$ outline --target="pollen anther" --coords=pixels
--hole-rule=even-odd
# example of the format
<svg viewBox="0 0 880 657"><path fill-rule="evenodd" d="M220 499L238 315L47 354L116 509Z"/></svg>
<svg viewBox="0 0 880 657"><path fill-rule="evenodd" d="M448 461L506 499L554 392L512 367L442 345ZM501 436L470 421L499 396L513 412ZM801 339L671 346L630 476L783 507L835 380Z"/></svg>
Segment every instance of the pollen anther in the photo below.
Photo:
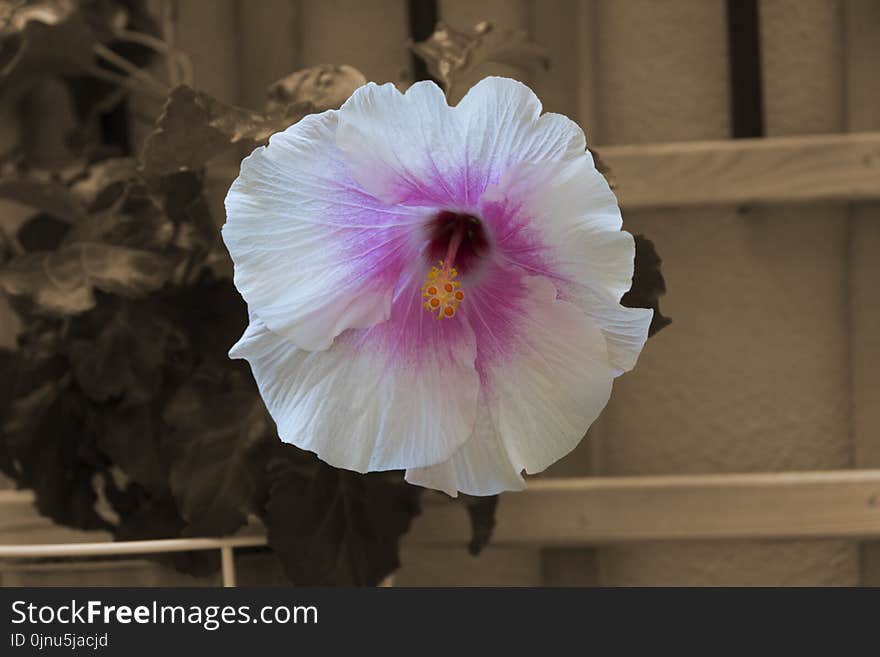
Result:
<svg viewBox="0 0 880 657"><path fill-rule="evenodd" d="M425 301L424 308L435 315L437 319L451 318L456 314L459 304L464 300L464 293L461 288L461 284L457 279L458 271L453 267L446 268L444 261L440 261L437 266L431 268L422 287L422 296Z"/></svg>

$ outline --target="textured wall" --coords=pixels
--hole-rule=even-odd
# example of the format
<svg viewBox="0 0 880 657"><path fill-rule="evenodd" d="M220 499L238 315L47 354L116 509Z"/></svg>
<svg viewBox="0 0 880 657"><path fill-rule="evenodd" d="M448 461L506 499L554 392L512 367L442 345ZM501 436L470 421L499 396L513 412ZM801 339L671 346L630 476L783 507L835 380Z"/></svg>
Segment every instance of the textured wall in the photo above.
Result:
<svg viewBox="0 0 880 657"><path fill-rule="evenodd" d="M840 468L850 466L846 304L846 227L840 207L764 207L630 213L624 218L629 230L650 234L665 260L664 270L670 291L664 305L676 323L649 344L636 371L621 381L603 420L598 469L607 474L678 473ZM614 143L727 137L724 3L677 0L672 3L606 2L604 55L613 70L637 77L637 85L603 78L600 88L604 134ZM614 547L600 550L600 581L604 584L857 584L857 553L853 543L833 542L724 542ZM796 1L765 0L761 5L764 87L768 135L838 132L842 130L842 24L839 4L821 0ZM650 59L654 75L637 75L641 59Z"/></svg>
<svg viewBox="0 0 880 657"><path fill-rule="evenodd" d="M408 21L405 3L394 0L365 0L361 2L352 2L348 0L303 0L300 4L299 57L300 66L309 66L317 64L351 64L363 71L368 80L379 82L396 81L408 74L409 54L406 45L408 34Z"/></svg>
<svg viewBox="0 0 880 657"><path fill-rule="evenodd" d="M855 463L857 467L880 467L880 335L880 292L876 283L880 280L880 260L876 257L880 249L880 203L853 204L849 218L850 238L849 316L852 412L852 432ZM845 5L846 109L847 130L880 130L880 78L877 74L877 65L880 60L880 4L874 0L848 0ZM880 543L867 543L862 546L861 573L862 585L880 586Z"/></svg>

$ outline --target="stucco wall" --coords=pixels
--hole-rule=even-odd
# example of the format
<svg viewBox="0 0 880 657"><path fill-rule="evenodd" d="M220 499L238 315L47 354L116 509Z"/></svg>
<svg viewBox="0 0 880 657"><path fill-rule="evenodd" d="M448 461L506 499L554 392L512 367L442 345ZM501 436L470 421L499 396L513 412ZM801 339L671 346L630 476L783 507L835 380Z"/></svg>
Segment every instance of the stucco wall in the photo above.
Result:
<svg viewBox="0 0 880 657"><path fill-rule="evenodd" d="M630 230L651 235L664 259L669 292L665 305L676 324L650 344L636 372L621 381L604 419L598 468L605 473L679 473L837 468L850 466L846 297L847 231L841 207L772 207L630 213L625 219ZM673 3L603 3L614 8L612 25L621 25L606 57L621 73L639 66L632 60L651 59L654 75L643 75L635 85L616 80L603 111L610 139L617 143L727 137L729 119L725 102L726 60L723 3L680 1ZM842 131L842 15L840 3L817 0L802 1L766 0L760 6L767 135ZM857 584L857 552L853 543L827 542L672 544L611 548L600 551L600 581L605 584L804 584ZM674 4L681 20L665 21L668 4ZM617 121L616 104L630 108ZM676 79L674 94L668 91L669 78Z"/></svg>

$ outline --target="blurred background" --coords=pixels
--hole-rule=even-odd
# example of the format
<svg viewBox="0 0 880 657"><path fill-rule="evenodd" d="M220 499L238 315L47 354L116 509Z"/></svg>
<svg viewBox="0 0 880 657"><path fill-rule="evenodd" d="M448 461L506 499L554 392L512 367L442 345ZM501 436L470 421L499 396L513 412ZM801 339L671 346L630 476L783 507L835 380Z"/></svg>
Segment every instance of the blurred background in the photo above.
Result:
<svg viewBox="0 0 880 657"><path fill-rule="evenodd" d="M542 477L576 479L500 500L498 540L475 559L460 545L439 545L449 515L428 507L405 544L397 585L880 585L880 565L867 538L880 532L880 516L874 514L880 482L869 470L880 466L880 135L880 58L880 2L871 0L259 0L178 0L171 15L177 47L190 56L193 86L229 104L262 111L269 85L297 69L320 64L351 64L369 80L404 84L427 75L406 44L429 37L437 20L463 31L482 21L523 30L550 55L549 71L489 63L473 75L503 74L528 82L549 110L575 118L610 169L622 203L625 229L651 238L661 257L668 291L661 304L674 323L649 341L635 370L617 380L611 402L580 447ZM1 146L5 152L22 145L47 165L64 161L72 108L57 86L46 82L16 104L3 103ZM0 514L0 543L78 540L73 533L35 517L11 490ZM159 100L134 92L121 116L130 153L136 153L162 105ZM0 574L4 583L72 583L70 569L16 563ZM218 210L241 153L223 154L209 202ZM158 566L128 560L124 572L137 583L165 582ZM120 566L91 563L85 583L123 583ZM0 306L0 342L12 346L19 327L10 311ZM6 201L0 207L4 225L20 223L28 211ZM605 488L581 484L596 475L609 480ZM862 479L846 473L851 469L866 469ZM163 3L148 3L159 17Z"/></svg>

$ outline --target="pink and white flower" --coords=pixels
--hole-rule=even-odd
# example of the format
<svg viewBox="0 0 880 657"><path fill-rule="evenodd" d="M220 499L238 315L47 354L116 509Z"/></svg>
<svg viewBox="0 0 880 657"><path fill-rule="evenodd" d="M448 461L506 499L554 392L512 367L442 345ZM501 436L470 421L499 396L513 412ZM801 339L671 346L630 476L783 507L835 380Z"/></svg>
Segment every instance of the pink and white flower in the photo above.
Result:
<svg viewBox="0 0 880 657"><path fill-rule="evenodd" d="M541 114L541 103L527 86L506 78L486 78L451 108L435 83L419 82L402 95L393 85L365 84L339 109L305 117L246 158L226 198L227 220L222 232L235 265L235 283L250 308L250 325L229 355L247 359L282 439L312 452L333 466L359 471L405 469L408 481L448 492L487 495L526 487L522 474L540 472L574 448L608 401L614 377L632 368L645 341L653 311L620 306L633 274L634 241L624 230L614 194L595 167L580 127L560 114Z"/></svg>

